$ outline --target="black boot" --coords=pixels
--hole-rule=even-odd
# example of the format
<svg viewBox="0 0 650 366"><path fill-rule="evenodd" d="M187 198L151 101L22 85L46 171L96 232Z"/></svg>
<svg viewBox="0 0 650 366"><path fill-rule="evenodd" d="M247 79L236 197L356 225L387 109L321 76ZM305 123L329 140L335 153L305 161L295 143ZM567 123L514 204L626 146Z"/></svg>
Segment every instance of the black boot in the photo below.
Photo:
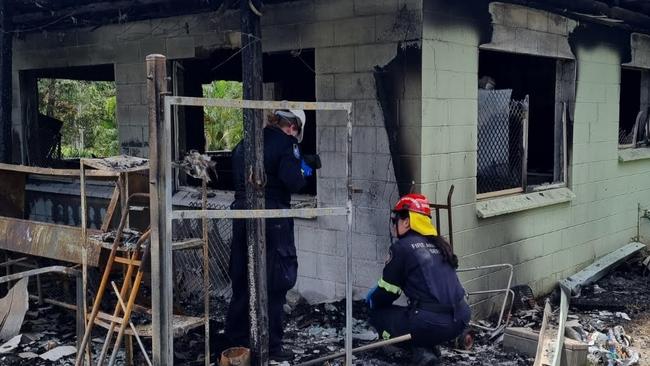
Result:
<svg viewBox="0 0 650 366"><path fill-rule="evenodd" d="M438 364L438 358L432 350L426 348L420 347L414 347L412 351L412 359L411 364L414 366L433 366Z"/></svg>

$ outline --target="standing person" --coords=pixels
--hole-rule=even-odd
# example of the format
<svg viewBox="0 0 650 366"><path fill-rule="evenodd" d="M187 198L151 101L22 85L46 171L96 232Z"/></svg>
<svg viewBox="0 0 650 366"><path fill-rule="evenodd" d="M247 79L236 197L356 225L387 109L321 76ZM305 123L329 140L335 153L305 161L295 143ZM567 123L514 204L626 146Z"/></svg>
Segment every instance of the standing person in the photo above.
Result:
<svg viewBox="0 0 650 366"><path fill-rule="evenodd" d="M411 333L412 338L413 354L412 365L433 365L438 361L434 351L436 345L453 339L460 335L469 323L471 312L465 300L465 293L456 274L458 260L447 241L439 236L431 220L431 210L427 198L419 194L408 194L400 199L392 210L391 229L398 239L391 247L382 275L377 285L367 294L366 301L369 307L370 323L375 327L382 338L387 339ZM391 305L403 292L408 299L408 307Z"/></svg>
<svg viewBox="0 0 650 366"><path fill-rule="evenodd" d="M277 110L268 119L268 123L264 130L264 166L266 178L265 193L265 209L283 209L290 208L291 194L299 191L306 183L305 178L311 175L314 170L303 159L298 145L302 140L306 119L304 110ZM268 297L269 337L269 355L272 360L283 361L292 359L293 354L282 347L284 305L286 301L286 294L296 283L298 266L294 238L294 223L292 218L266 219L266 254ZM233 293L227 315L225 333L231 345L249 347L249 315L247 269L248 258L247 253L246 220L233 220L233 233L229 269ZM233 176L235 188L235 201L231 204L231 209L246 209L245 194L244 149L241 141L233 150L232 161Z"/></svg>

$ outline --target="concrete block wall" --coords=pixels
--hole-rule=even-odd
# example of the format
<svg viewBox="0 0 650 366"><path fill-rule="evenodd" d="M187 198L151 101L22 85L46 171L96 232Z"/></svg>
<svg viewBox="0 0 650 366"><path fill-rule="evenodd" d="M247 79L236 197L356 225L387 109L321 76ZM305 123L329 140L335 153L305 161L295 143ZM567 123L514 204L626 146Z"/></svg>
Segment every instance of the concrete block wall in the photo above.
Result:
<svg viewBox="0 0 650 366"><path fill-rule="evenodd" d="M353 169L355 193L354 197L353 256L355 296L365 296L365 289L375 284L379 277L389 244L387 227L389 207L398 198L382 110L377 99L373 67L387 65L396 55L400 44L421 39L421 0L306 0L266 6L262 20L263 52L289 51L310 48L315 48L315 76L317 101L352 101L354 125ZM15 76L22 70L100 64L114 64L117 93L117 113L119 137L123 153L148 157L148 130L147 126L145 56L152 53L164 53L170 60L189 58L218 49L239 47L239 18L237 12L228 11L219 20L211 13L106 26L93 30L84 29L62 32L56 35L40 33L28 34L15 42ZM296 220L295 230L300 266L298 288L312 300L330 300L344 295L345 269L346 217L327 217L316 220ZM318 176L318 201L321 206L346 204L345 151L346 117L344 112L318 112L317 117L317 143L324 165ZM402 104L409 107L401 115L402 122L414 126L420 123L419 85L414 97L404 99ZM20 121L20 99L15 97L14 121ZM420 81L419 70L415 70L415 80Z"/></svg>
<svg viewBox="0 0 650 366"><path fill-rule="evenodd" d="M580 39L576 39L577 77L577 90L569 173L569 187L577 197L570 202L481 220L476 216L476 146L478 47L482 36L478 20L460 9L442 7L442 1L426 2L423 11L423 95L422 106L423 141L445 141L443 146L433 146L430 151L422 151L422 185L424 193L442 200L450 183L455 184L454 213L455 249L462 267L511 262L515 266L514 284L527 283L539 294L550 291L557 281L574 273L599 257L627 243L636 235L638 202L647 206L650 202L650 160L623 163L618 161L618 115L621 60L616 47L604 44L594 47L580 46ZM506 278L503 272L484 271L462 274L468 290L503 287ZM487 305L476 308L484 311L495 310ZM472 301L481 302L484 298L476 297Z"/></svg>

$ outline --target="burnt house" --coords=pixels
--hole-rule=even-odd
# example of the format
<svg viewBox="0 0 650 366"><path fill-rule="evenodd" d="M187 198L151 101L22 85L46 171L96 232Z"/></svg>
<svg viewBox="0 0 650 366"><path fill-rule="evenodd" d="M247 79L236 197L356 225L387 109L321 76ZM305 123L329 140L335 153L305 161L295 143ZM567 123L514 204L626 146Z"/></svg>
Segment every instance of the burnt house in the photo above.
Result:
<svg viewBox="0 0 650 366"><path fill-rule="evenodd" d="M650 104L650 5L637 1L484 1L469 3L441 0L306 0L298 1L266 1L261 16L265 100L340 101L353 102L354 282L359 297L377 281L389 247L388 212L401 193L418 190L441 203L453 184L453 245L463 267L500 263L514 264L514 282L529 284L537 292L543 292L597 258L632 241L643 241L647 223L639 217L638 207L650 207L650 147L648 143L648 108ZM241 81L239 13L218 1L184 1L146 0L132 2L11 0L3 3L0 68L3 160L12 164L41 165L44 152L41 136L36 83L40 77L111 81L116 84L119 145L122 153L148 158L145 56L159 52L169 59L169 78L175 95L202 96L202 85L215 80ZM343 297L345 219L321 218L295 222L300 266L297 290L313 302ZM320 154L324 165L308 189L296 198L296 205L333 206L345 201L344 168L345 116L327 112L310 113L303 150ZM30 176L26 213L29 219L77 224L78 208L67 197L76 195L75 179L52 181ZM201 109L178 108L175 118L175 154L205 147L205 134ZM463 275L467 289L497 288L507 275L497 271ZM226 208L232 197L225 177L210 203ZM191 205L193 198L181 187L188 182L179 180L174 205ZM98 200L110 198L110 190L98 183L88 193ZM227 178L228 152L220 152L221 174ZM446 218L442 218L442 233L448 235Z"/></svg>

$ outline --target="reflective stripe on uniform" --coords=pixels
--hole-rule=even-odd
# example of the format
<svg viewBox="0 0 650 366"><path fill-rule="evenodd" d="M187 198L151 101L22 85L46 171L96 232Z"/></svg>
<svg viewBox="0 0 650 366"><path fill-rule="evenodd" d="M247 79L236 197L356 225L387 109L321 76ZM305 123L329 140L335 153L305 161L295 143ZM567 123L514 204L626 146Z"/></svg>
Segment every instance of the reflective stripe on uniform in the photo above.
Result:
<svg viewBox="0 0 650 366"><path fill-rule="evenodd" d="M382 288L388 292L398 295L401 293L401 288L397 286L387 282L382 278L378 281L378 287Z"/></svg>

